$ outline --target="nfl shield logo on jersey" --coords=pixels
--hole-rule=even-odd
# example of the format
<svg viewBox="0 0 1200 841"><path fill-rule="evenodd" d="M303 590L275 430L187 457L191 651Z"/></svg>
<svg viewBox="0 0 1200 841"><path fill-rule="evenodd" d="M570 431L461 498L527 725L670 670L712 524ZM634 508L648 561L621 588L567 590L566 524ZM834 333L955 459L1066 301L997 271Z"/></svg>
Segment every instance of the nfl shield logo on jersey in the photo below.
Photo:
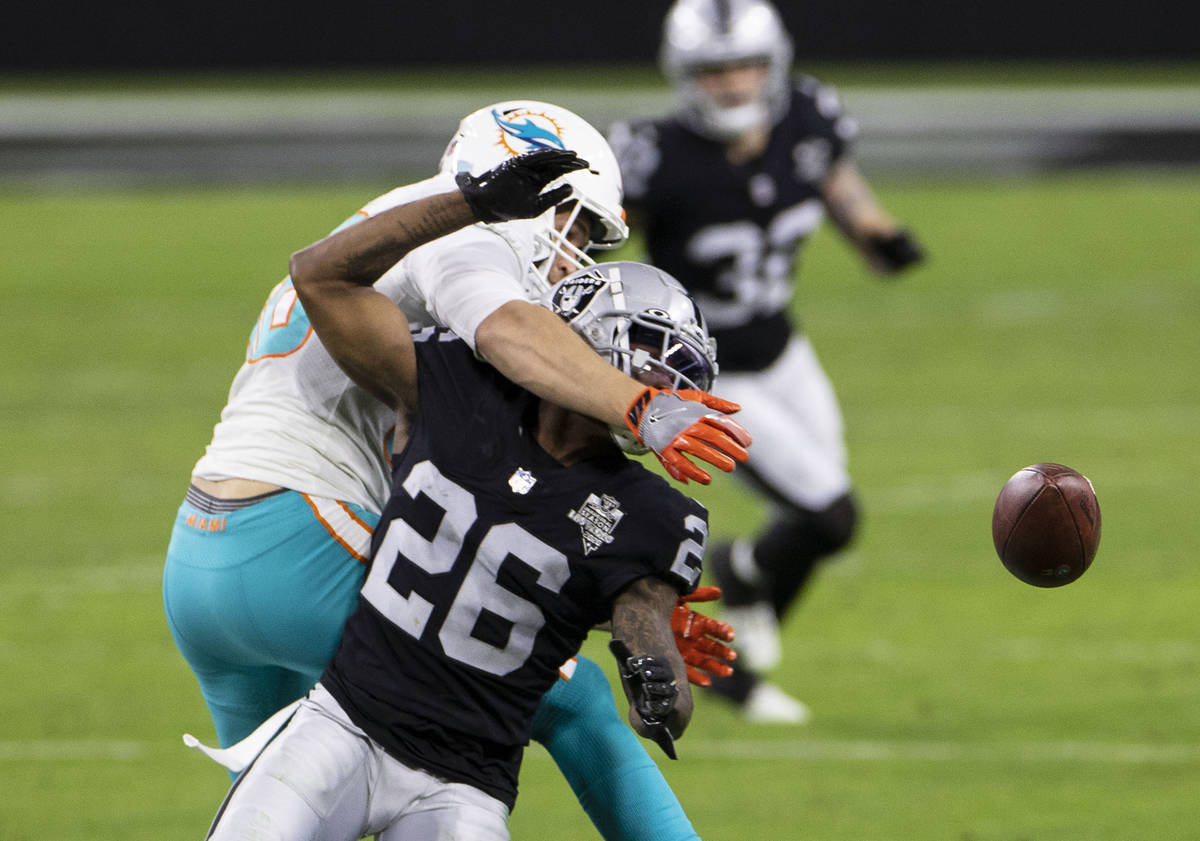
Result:
<svg viewBox="0 0 1200 841"><path fill-rule="evenodd" d="M584 554L587 555L604 544L612 543L613 539L612 533L624 515L617 500L612 496L605 494L601 496L591 493L578 511L572 509L568 514L568 518L580 525Z"/></svg>
<svg viewBox="0 0 1200 841"><path fill-rule="evenodd" d="M514 473L508 478L508 483L512 492L523 495L528 493L537 482L536 477L529 471L519 466Z"/></svg>

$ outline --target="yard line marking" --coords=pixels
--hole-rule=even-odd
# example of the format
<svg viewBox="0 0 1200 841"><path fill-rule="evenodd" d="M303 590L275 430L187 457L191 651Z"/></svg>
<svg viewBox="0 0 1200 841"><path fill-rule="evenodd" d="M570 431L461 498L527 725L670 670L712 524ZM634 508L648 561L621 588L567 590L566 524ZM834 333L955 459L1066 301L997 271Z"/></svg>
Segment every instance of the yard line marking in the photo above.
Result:
<svg viewBox="0 0 1200 841"><path fill-rule="evenodd" d="M3 586L0 590L0 604L21 602L33 596L41 596L58 599L66 596L85 595L101 595L125 593L152 593L160 590L162 585L163 561L161 557L144 556L138 555L117 563L96 566L91 565L58 570L56 575L47 575L40 571L33 571L0 577Z"/></svg>
<svg viewBox="0 0 1200 841"><path fill-rule="evenodd" d="M30 740L26 741L0 741L0 761L41 761L104 760L134 760L142 758L146 752L144 743L133 741L68 740Z"/></svg>
<svg viewBox="0 0 1200 841"><path fill-rule="evenodd" d="M1162 745L1127 743L1073 742L1014 742L992 743L872 741L808 740L765 741L738 740L698 742L689 746L684 739L680 749L704 758L767 759L813 761L917 761L940 762L952 761L1046 763L1069 762L1085 762L1115 764L1171 764L1200 762L1200 745Z"/></svg>
<svg viewBox="0 0 1200 841"><path fill-rule="evenodd" d="M1120 765L1155 765L1200 763L1200 745L1167 745L1065 741L1061 742L1026 742L968 743L944 741L761 740L690 740L685 737L679 744L681 754L687 758L762 761L830 762L835 761L866 762L997 762L1030 764L1085 763ZM544 748L526 754L541 758L550 758Z"/></svg>

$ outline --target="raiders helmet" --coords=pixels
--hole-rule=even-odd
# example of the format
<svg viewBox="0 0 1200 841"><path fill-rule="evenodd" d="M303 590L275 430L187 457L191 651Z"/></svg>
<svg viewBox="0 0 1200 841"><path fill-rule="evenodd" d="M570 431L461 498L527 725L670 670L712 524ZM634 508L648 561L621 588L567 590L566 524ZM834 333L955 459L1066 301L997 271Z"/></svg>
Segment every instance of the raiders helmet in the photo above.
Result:
<svg viewBox="0 0 1200 841"><path fill-rule="evenodd" d="M561 317L612 365L638 381L657 388L711 390L718 370L715 339L710 338L702 315L691 296L673 277L655 267L630 261L595 264L571 274L544 294L541 303ZM614 430L614 436L625 451L637 453L646 452L626 430Z"/></svg>
<svg viewBox="0 0 1200 841"><path fill-rule="evenodd" d="M766 0L677 0L666 15L659 64L676 90L684 118L695 131L719 140L730 140L759 124L774 124L787 110L790 82L790 69L793 55L792 42L776 9ZM714 102L697 84L695 76L699 70L759 58L768 64L768 78L758 99L739 106L723 107Z"/></svg>

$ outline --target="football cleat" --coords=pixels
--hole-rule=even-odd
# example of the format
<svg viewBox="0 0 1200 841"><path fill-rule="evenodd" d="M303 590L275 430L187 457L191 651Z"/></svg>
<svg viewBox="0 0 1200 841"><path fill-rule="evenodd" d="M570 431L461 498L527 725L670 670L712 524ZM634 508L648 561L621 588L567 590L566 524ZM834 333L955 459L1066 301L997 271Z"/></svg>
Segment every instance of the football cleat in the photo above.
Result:
<svg viewBox="0 0 1200 841"><path fill-rule="evenodd" d="M749 723L762 724L804 725L811 719L811 711L805 704L789 695L773 684L761 681L752 691L740 708L741 715Z"/></svg>
<svg viewBox="0 0 1200 841"><path fill-rule="evenodd" d="M726 606L722 613L723 620L733 627L736 637L736 648L741 666L757 672L769 671L780 664L782 649L778 621L773 607L767 602L760 601L740 607Z"/></svg>

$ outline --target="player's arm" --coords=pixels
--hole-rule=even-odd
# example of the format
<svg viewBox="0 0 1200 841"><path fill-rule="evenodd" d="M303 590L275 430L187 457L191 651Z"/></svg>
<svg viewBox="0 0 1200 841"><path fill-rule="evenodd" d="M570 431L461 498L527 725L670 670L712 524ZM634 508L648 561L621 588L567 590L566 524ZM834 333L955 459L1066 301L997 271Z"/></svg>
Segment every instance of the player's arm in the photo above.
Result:
<svg viewBox="0 0 1200 841"><path fill-rule="evenodd" d="M612 614L613 651L616 656L626 696L630 703L629 720L635 731L645 737L654 739L673 757L672 741L682 734L690 720L693 706L690 688L686 679L686 667L675 642L670 619L677 602L678 592L664 580L649 577L635 580L614 599Z"/></svg>
<svg viewBox="0 0 1200 841"><path fill-rule="evenodd" d="M353 381L393 408L416 406L416 365L408 319L392 300L371 287L375 281L410 250L474 222L474 215L462 193L445 193L401 205L331 235L292 255L289 268L294 287L313 327L333 359Z"/></svg>
<svg viewBox="0 0 1200 841"><path fill-rule="evenodd" d="M708 485L711 476L684 455L693 456L728 472L748 457L749 433L729 416L741 407L699 391L668 392L645 386L608 364L557 316L541 306L515 300L507 302L480 322L475 334L476 352L509 379L542 398L563 407L597 419L615 428L627 428L658 458L672 478L685 483L689 478Z"/></svg>
<svg viewBox="0 0 1200 841"><path fill-rule="evenodd" d="M478 221L497 221L538 215L564 199L571 189L565 185L542 192L550 182L587 164L571 152L544 150L512 158L478 177L463 173L455 179L460 191L427 197L387 210L356 225L348 226L292 255L289 268L293 284L313 326L333 358L353 380L392 407L415 406L415 367L407 318L391 300L371 288L373 283L412 249Z"/></svg>
<svg viewBox="0 0 1200 841"><path fill-rule="evenodd" d="M910 232L902 228L882 207L862 174L850 159L844 157L833 165L822 186L822 197L831 219L838 228L860 251L873 269L884 274L894 273L921 261L924 256L923 251Z"/></svg>
<svg viewBox="0 0 1200 841"><path fill-rule="evenodd" d="M515 299L503 305L480 323L475 334L476 349L480 356L512 381L549 402L592 417L614 426L623 426L626 409L645 390L644 386L607 363L557 315L544 307Z"/></svg>

